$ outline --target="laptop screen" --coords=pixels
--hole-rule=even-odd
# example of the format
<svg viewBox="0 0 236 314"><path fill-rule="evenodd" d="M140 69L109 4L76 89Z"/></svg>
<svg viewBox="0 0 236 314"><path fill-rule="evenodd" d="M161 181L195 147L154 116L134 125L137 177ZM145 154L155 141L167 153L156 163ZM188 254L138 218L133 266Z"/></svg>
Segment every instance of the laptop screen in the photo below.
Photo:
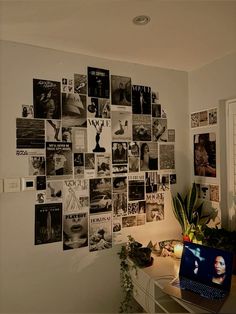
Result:
<svg viewBox="0 0 236 314"><path fill-rule="evenodd" d="M233 257L233 253L226 251L193 243L189 242L184 242L183 254L182 255L179 274L180 279L182 277L186 277L195 281L199 281L212 287L216 287L225 291L230 291L232 273Z"/></svg>

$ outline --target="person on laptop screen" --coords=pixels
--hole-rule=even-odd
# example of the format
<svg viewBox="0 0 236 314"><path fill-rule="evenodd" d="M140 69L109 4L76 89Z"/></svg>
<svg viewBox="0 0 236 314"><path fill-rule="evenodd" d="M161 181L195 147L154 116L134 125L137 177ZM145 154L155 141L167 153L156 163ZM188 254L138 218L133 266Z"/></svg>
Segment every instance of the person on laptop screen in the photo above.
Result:
<svg viewBox="0 0 236 314"><path fill-rule="evenodd" d="M223 285L227 279L227 268L226 261L224 257L220 255L217 255L214 259L214 265L212 277L212 282L217 284L219 285Z"/></svg>

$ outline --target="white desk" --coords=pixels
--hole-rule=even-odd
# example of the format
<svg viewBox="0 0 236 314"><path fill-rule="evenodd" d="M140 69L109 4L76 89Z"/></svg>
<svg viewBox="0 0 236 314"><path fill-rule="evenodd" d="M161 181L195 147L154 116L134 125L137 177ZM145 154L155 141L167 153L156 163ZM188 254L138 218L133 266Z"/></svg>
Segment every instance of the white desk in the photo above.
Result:
<svg viewBox="0 0 236 314"><path fill-rule="evenodd" d="M133 294L135 299L143 308L147 313L210 313L198 307L179 299L169 296L162 291L164 285L173 279L178 274L180 261L172 257L154 257L153 265L145 268L138 268L137 271L133 270L131 272L134 288ZM236 276L233 276L231 292L230 295L221 309L220 313L236 313Z"/></svg>

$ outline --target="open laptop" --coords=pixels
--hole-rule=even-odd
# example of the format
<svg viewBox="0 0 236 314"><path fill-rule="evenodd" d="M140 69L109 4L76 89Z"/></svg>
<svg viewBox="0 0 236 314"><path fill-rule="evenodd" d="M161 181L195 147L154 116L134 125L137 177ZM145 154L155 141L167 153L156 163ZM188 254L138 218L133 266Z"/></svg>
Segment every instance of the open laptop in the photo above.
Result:
<svg viewBox="0 0 236 314"><path fill-rule="evenodd" d="M184 242L183 252L180 265L179 274L174 280L164 287L163 291L171 295L201 307L211 312L217 313L224 303L230 291L232 274L233 258L233 253L226 251L197 244L189 242Z"/></svg>

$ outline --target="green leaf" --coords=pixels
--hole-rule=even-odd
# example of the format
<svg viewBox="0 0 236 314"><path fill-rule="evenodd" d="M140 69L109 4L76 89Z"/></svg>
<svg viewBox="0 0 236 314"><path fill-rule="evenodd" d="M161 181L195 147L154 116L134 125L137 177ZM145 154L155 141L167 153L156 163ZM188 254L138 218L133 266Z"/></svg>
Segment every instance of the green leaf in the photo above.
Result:
<svg viewBox="0 0 236 314"><path fill-rule="evenodd" d="M193 183L191 188L188 194L187 195L187 200L186 211L189 222L193 221L192 220L193 213L197 200L197 190L196 185L197 184Z"/></svg>

